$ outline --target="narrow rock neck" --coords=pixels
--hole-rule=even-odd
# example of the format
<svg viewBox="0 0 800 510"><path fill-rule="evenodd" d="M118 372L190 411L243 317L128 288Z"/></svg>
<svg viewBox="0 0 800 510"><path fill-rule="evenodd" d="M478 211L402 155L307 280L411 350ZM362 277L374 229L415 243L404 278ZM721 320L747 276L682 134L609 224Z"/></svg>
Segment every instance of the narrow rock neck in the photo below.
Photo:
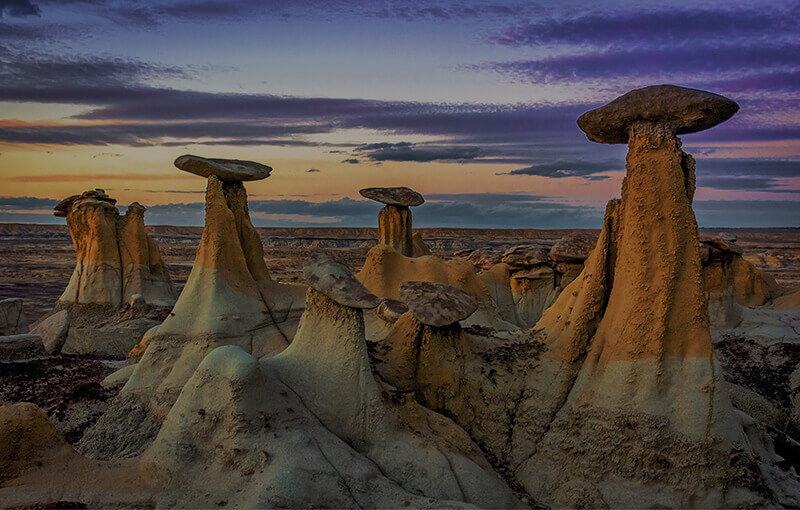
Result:
<svg viewBox="0 0 800 510"><path fill-rule="evenodd" d="M387 205L379 211L378 230L379 244L387 245L392 247L397 251L405 256L412 256L413 252L412 216L409 208L404 206Z"/></svg>

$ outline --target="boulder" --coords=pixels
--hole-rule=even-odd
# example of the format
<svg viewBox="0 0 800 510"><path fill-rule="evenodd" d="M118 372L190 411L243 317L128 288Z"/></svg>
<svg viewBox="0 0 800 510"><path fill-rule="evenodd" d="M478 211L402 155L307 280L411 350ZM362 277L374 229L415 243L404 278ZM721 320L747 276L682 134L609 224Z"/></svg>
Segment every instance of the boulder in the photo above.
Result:
<svg viewBox="0 0 800 510"><path fill-rule="evenodd" d="M230 159L205 158L192 155L184 155L177 158L174 163L176 167L184 171L207 178L214 176L223 181L252 181L265 179L270 176L272 168L256 162Z"/></svg>
<svg viewBox="0 0 800 510"><path fill-rule="evenodd" d="M12 335L26 333L28 328L23 309L23 300L20 298L9 298L0 300L0 335Z"/></svg>
<svg viewBox="0 0 800 510"><path fill-rule="evenodd" d="M736 103L722 96L704 91L671 85L657 85L634 90L627 93L602 107L583 114L578 120L578 125L586 134L589 140L601 143L629 143L629 128L635 123L644 122L668 127L673 134L684 134L698 132L712 127L730 118L738 111L739 107Z"/></svg>
<svg viewBox="0 0 800 510"><path fill-rule="evenodd" d="M68 310L64 309L54 313L37 323L30 333L41 336L45 350L50 354L59 354L64 345L68 332L70 324L70 315Z"/></svg>
<svg viewBox="0 0 800 510"><path fill-rule="evenodd" d="M439 327L451 325L465 319L477 310L478 304L475 298L470 294L458 288L444 283L417 281L408 281L400 284L400 297L409 307L420 322L425 325Z"/></svg>
<svg viewBox="0 0 800 510"><path fill-rule="evenodd" d="M407 187L374 187L370 188L364 188L358 191L363 197L389 205L409 207L412 206L418 206L424 203L424 197L419 193Z"/></svg>
<svg viewBox="0 0 800 510"><path fill-rule="evenodd" d="M323 252L309 256L304 269L305 280L308 285L342 305L354 308L369 309L377 307L380 303L380 299L371 293L355 278L350 269Z"/></svg>
<svg viewBox="0 0 800 510"><path fill-rule="evenodd" d="M588 257L593 241L590 237L584 234L572 234L559 239L551 248L549 254L550 258L555 262L575 263L582 264Z"/></svg>

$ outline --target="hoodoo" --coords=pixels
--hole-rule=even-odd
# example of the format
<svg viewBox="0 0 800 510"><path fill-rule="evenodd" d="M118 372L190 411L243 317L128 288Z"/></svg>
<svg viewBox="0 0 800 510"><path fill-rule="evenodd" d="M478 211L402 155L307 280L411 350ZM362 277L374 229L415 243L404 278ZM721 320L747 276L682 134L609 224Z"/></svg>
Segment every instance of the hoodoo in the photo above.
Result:
<svg viewBox="0 0 800 510"><path fill-rule="evenodd" d="M359 193L366 198L386 204L384 208L379 212L378 229L379 244L391 246L400 253L406 256L414 256L414 239L412 227L412 215L409 207L421 205L424 201L423 195L407 187L396 187L380 188L362 188Z"/></svg>
<svg viewBox="0 0 800 510"><path fill-rule="evenodd" d="M205 226L191 273L172 311L163 323L146 334L137 350L141 355L141 361L104 417L84 437L80 448L98 457L135 455L150 441L157 430L154 426L165 416L178 394L206 354L218 346L235 344L256 357L273 355L285 349L291 340L303 309L304 286L281 284L272 280L266 266L260 237L251 223L243 181L267 178L271 169L258 163L219 159L210 160L193 156L182 156L174 162L178 168L207 178ZM115 429L118 436L130 435L130 441L110 440L105 434Z"/></svg>
<svg viewBox="0 0 800 510"><path fill-rule="evenodd" d="M584 114L577 122L591 140L604 143L628 143L627 174L622 187L622 199L609 202L602 232L580 276L568 286L537 324L547 346L544 356L567 374L550 422L534 454L518 467L519 476L532 482L531 486L551 503L569 503L569 492L591 484L594 496L609 505L728 506L758 499L751 473L756 460L745 453L750 449L738 419L721 384L721 371L712 345L700 263L698 228L691 205L695 189L694 158L683 152L677 134L707 129L729 118L739 107L731 101L715 94L672 86L655 86L629 92L606 106ZM616 445L620 426L629 426L637 439L636 445ZM632 489L625 480L637 480L638 489ZM600 469L596 459L607 458ZM657 473L655 480L645 473Z"/></svg>
<svg viewBox="0 0 800 510"><path fill-rule="evenodd" d="M156 242L146 233L144 222L145 207L136 202L129 205L125 214L121 216L115 205L116 201L99 188L66 198L55 206L54 216L65 217L74 245L77 262L67 287L59 299L53 312L33 326L38 332L55 314L59 316L58 323L63 325L65 317L68 333L59 333L55 341L49 342L48 351L56 353L62 349L66 353L90 353L123 356L137 343L144 331L161 321L178 297ZM50 335L44 334L46 344Z"/></svg>

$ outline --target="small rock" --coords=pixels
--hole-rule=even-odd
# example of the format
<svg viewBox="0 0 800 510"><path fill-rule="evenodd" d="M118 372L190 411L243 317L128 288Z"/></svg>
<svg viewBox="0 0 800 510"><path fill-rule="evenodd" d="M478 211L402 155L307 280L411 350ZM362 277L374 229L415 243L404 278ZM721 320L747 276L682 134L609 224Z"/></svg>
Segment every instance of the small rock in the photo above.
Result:
<svg viewBox="0 0 800 510"><path fill-rule="evenodd" d="M503 254L497 250L490 248L480 248L470 252L466 258L466 260L481 269L489 269L502 261Z"/></svg>
<svg viewBox="0 0 800 510"><path fill-rule="evenodd" d="M409 310L409 307L401 301L386 298L382 300L377 310L377 314L380 318L389 323L394 323L405 313Z"/></svg>
<svg viewBox="0 0 800 510"><path fill-rule="evenodd" d="M38 335L42 338L43 345L46 351L50 354L59 354L64 344L69 330L70 318L68 310L61 310L51 315L37 324L30 333Z"/></svg>
<svg viewBox="0 0 800 510"><path fill-rule="evenodd" d="M120 369L107 376L101 383L102 387L108 389L121 388L128 380L138 364L131 364Z"/></svg>
<svg viewBox="0 0 800 510"><path fill-rule="evenodd" d="M135 310L143 311L147 309L147 304L145 299L143 295L138 293L136 294L132 294L129 299L129 303L131 307Z"/></svg>
<svg viewBox="0 0 800 510"><path fill-rule="evenodd" d="M724 236L722 234L715 236L710 236L704 235L700 237L700 242L726 254L737 255L741 255L743 252L742 248L735 244L735 240L731 240L729 236Z"/></svg>

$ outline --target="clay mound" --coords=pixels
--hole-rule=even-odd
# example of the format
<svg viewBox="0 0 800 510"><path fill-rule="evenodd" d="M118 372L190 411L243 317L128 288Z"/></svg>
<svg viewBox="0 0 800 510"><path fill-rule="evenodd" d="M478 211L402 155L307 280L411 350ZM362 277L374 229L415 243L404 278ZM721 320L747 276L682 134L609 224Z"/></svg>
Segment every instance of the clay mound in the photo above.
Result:
<svg viewBox="0 0 800 510"><path fill-rule="evenodd" d="M184 289L168 317L154 330L146 333L137 351L144 350L137 367L105 415L84 437L79 445L81 451L100 458L137 455L154 436L158 426L201 361L214 348L224 345L236 345L257 357L273 355L285 349L291 340L303 309L304 286L279 284L271 279L264 261L263 246L249 218L246 190L241 182L222 181L213 176L208 179L206 198L206 222L193 267Z"/></svg>
<svg viewBox="0 0 800 510"><path fill-rule="evenodd" d="M377 245L369 251L363 267L356 277L373 293L380 297L400 300L400 285L406 281L440 282L456 287L472 295L478 302L478 310L464 321L468 324L478 324L498 329L510 329L516 327L501 319L488 288L476 275L471 265L459 260L446 261L436 256L408 257L403 255L387 245Z"/></svg>
<svg viewBox="0 0 800 510"><path fill-rule="evenodd" d="M0 406L0 442L3 446L0 450L0 484L17 477L45 463L57 462L58 457L76 455L74 451L63 439L47 416L38 406L28 403L4 404Z"/></svg>

